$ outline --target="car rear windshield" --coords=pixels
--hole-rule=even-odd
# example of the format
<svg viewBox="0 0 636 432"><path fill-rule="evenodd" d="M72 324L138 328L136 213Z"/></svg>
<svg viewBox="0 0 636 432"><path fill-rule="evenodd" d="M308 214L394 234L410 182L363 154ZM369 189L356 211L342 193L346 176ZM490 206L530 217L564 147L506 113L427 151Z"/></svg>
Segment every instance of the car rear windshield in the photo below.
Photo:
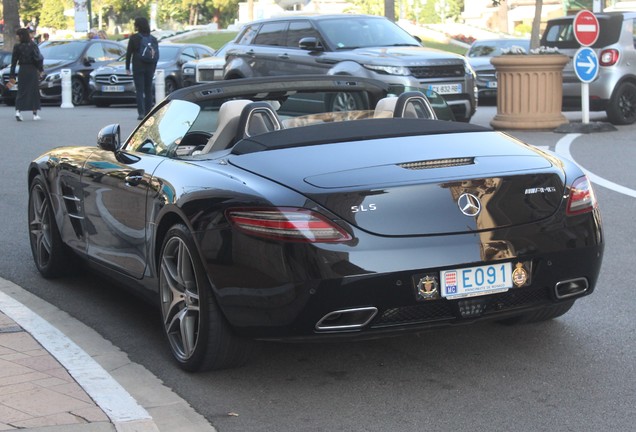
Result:
<svg viewBox="0 0 636 432"><path fill-rule="evenodd" d="M555 47L561 49L577 49L581 46L576 40L574 34L573 17L549 21L541 41L541 46ZM613 16L597 16L599 23L600 31L599 36L592 48L602 48L617 43L619 39L622 27L623 15L615 15Z"/></svg>

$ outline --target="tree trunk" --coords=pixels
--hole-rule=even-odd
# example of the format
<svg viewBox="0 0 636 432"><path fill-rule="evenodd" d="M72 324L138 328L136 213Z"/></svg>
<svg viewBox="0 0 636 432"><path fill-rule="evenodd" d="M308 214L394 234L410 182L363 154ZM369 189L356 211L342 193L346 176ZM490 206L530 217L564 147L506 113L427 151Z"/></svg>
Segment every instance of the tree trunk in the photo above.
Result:
<svg viewBox="0 0 636 432"><path fill-rule="evenodd" d="M386 18L393 22L395 22L395 4L394 0L384 0L384 8L385 12L384 14Z"/></svg>
<svg viewBox="0 0 636 432"><path fill-rule="evenodd" d="M20 28L19 13L19 7L18 0L2 0L3 4L4 30L3 29L4 43L4 50L11 52L17 40L16 31Z"/></svg>
<svg viewBox="0 0 636 432"><path fill-rule="evenodd" d="M535 4L535 12L532 25L530 45L530 49L535 49L539 47L540 29L542 9L542 0L537 0Z"/></svg>
<svg viewBox="0 0 636 432"><path fill-rule="evenodd" d="M498 28L499 32L509 33L508 25L508 7L506 2L502 1L498 3L497 16Z"/></svg>

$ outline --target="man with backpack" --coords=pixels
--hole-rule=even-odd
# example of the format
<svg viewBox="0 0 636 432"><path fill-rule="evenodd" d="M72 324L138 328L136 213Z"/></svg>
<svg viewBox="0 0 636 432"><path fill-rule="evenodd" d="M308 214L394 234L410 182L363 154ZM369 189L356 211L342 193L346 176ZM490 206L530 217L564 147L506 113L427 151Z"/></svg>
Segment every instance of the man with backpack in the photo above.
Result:
<svg viewBox="0 0 636 432"><path fill-rule="evenodd" d="M143 119L146 114L150 111L153 105L153 78L159 57L158 40L150 34L150 28L148 20L142 16L134 19L134 25L135 33L129 38L126 56L126 73L131 74L131 59L132 61L132 72L136 93L136 98L138 114L138 120Z"/></svg>

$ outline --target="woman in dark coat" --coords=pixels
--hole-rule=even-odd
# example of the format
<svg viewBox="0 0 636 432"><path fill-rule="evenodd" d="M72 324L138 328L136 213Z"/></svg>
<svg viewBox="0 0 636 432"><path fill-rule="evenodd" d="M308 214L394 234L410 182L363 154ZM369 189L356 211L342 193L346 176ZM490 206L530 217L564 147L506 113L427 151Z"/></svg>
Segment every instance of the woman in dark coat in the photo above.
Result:
<svg viewBox="0 0 636 432"><path fill-rule="evenodd" d="M131 62L132 64L132 72L136 93L136 99L138 114L138 120L141 120L151 109L153 105L153 78L157 64L158 58L151 62L144 61L139 54L142 36L150 36L155 47L157 46L157 41L154 37L150 35L150 26L148 20L143 17L139 17L134 20L134 26L136 33L129 38L125 62L127 75L131 73Z"/></svg>
<svg viewBox="0 0 636 432"><path fill-rule="evenodd" d="M41 109L39 90L39 82L40 75L43 71L43 63L41 54L36 44L32 40L29 31L25 27L17 30L16 34L19 41L13 48L12 58L10 72L10 79L15 80L15 76L16 64L20 65L18 76L18 89L15 104L16 109L15 114L17 122L23 120L21 111L32 110L34 120L41 120L37 112Z"/></svg>

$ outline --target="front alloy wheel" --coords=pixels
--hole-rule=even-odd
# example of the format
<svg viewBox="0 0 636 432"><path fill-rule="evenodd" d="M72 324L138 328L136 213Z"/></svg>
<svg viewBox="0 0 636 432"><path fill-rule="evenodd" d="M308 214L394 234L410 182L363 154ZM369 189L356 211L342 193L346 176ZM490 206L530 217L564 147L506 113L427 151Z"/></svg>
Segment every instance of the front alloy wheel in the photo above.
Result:
<svg viewBox="0 0 636 432"><path fill-rule="evenodd" d="M200 371L240 366L246 362L251 351L251 344L233 335L229 326L215 302L210 285L197 253L194 241L187 227L178 223L169 230L163 243L160 258L160 267L159 290L164 331L168 339L173 356L184 370L193 371Z"/></svg>
<svg viewBox="0 0 636 432"><path fill-rule="evenodd" d="M86 97L86 93L85 86L79 78L73 78L71 84L71 94L72 94L71 98L73 105L77 106L85 104Z"/></svg>
<svg viewBox="0 0 636 432"><path fill-rule="evenodd" d="M46 278L52 278L65 274L69 268L69 257L60 235L54 216L49 196L41 176L37 176L32 182L29 193L28 215L29 235L30 244L34 261L39 272Z"/></svg>

